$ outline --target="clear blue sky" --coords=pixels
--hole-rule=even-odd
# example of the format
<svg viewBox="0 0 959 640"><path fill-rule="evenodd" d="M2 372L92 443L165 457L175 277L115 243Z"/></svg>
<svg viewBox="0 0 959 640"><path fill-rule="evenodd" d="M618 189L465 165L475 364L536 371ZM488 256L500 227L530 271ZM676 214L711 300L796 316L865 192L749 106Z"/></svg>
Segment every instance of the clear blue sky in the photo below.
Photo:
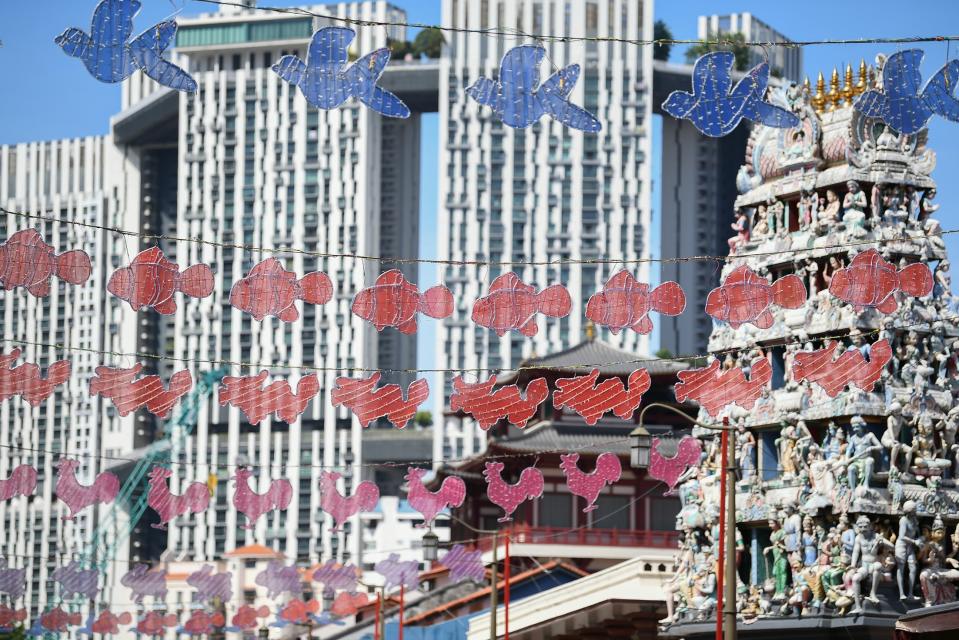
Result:
<svg viewBox="0 0 959 640"><path fill-rule="evenodd" d="M0 143L49 139L107 133L110 115L118 111L120 89L91 80L76 60L66 57L54 44L52 39L68 26L87 27L96 0L5 0L0 7L0 76L7 79L4 99L0 101ZM696 38L696 16L703 14L749 11L793 39L892 37L956 32L959 21L959 1L914 1L907 5L889 0L874 0L868 3L814 1L779 3L748 0L656 1L656 17L665 20L677 38ZM954 214L959 198L959 125L935 119L930 128L930 144L938 153L938 165L933 177L939 182L940 216L944 229L957 228ZM897 47L865 45L825 45L804 48L804 67L809 76L864 59L870 63L878 52L893 53ZM136 25L141 29L176 13L187 16L216 9L211 5L185 0L146 0ZM420 257L435 257L436 181L422 180ZM436 175L437 121L434 114L424 120L422 173ZM394 0L408 11L410 21L433 23L440 21L439 0ZM421 323L419 367L432 366L434 350L433 320ZM923 44L927 56L923 70L926 77L946 61L947 44ZM436 283L437 271L428 266L421 270L420 280L425 287ZM658 246L658 189L654 191L654 247ZM947 245L952 255L959 255L959 238L947 235ZM307 3L287 0L269 0L271 6L287 6ZM685 46L676 46L672 58L681 61ZM959 55L959 45L955 45L951 55Z"/></svg>

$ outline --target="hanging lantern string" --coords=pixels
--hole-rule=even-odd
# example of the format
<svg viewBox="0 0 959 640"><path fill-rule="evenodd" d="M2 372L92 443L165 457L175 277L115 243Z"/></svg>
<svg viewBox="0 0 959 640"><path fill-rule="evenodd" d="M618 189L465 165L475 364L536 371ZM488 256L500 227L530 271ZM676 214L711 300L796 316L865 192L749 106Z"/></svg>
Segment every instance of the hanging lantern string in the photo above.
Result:
<svg viewBox="0 0 959 640"><path fill-rule="evenodd" d="M861 329L854 326L832 332L762 345L755 343L741 347L728 348L708 353L660 358L648 356L621 360L553 366L530 363L511 368L497 368L472 366L459 368L402 368L398 369L358 367L321 367L299 364L258 363L220 359L171 356L139 351L129 352L106 350L14 338L0 337L0 341L25 346L39 347L69 352L92 353L120 358L139 358L188 364L216 365L251 369L290 370L345 373L463 373L474 372L507 373L530 371L568 372L577 369L587 371L597 368L671 362L691 364L704 363L711 357L717 358L737 354L745 354L765 348L785 347L845 338L853 335L864 338L880 334L886 331L929 327L931 323L926 320L910 323L896 323L873 329ZM936 318L944 322L959 322L959 314Z"/></svg>
<svg viewBox="0 0 959 640"><path fill-rule="evenodd" d="M661 38L655 39L634 39L610 36L573 36L531 33L525 35L530 39L554 42L599 42L622 43L640 46L671 44L691 44L723 45L744 44L748 46L787 47L799 47L820 45L887 44L903 44L933 42L949 42L959 40L959 35L941 35L839 39L835 38L827 39L789 41L757 40L739 42L724 38L690 39ZM499 27L489 28L475 28L448 26L425 23L363 19L320 13L297 7L249 6L243 3L226 0L193 0L200 3L241 8L259 11L305 16L362 27L377 27L381 26L436 30L449 33L475 34L505 38L515 37L515 31Z"/></svg>
<svg viewBox="0 0 959 640"><path fill-rule="evenodd" d="M0 213L46 222L73 225L145 240L175 242L212 246L220 248L281 255L301 255L314 258L349 259L395 264L424 264L458 266L518 266L611 265L644 264L654 263L667 264L704 261L721 262L733 262L738 260L840 249L848 249L871 245L887 245L900 242L919 241L932 236L941 237L959 233L959 228L914 234L904 233L888 238L870 240L866 239L807 248L741 253L729 255L701 255L665 258L654 258L650 257L625 259L581 258L560 258L549 260L500 261L397 257L393 256L378 256L355 253L321 252L289 247L267 247L237 243L229 243L195 237L185 237L163 234L152 234L92 223L12 210L0 206Z"/></svg>

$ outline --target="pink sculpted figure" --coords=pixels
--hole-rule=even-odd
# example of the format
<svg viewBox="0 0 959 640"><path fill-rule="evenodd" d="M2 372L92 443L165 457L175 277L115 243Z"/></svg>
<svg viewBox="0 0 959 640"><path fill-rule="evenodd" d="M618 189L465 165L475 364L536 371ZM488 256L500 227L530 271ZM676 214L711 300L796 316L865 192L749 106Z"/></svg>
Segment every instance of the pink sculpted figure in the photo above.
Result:
<svg viewBox="0 0 959 640"><path fill-rule="evenodd" d="M460 376L453 379L453 393L450 398L451 410L462 411L473 416L482 430L487 430L503 418L507 418L510 423L522 429L536 413L540 404L549 396L548 384L545 378L540 377L530 381L525 390L525 397L516 384L503 386L493 391L497 377L494 375L484 382L468 383Z"/></svg>
<svg viewBox="0 0 959 640"><path fill-rule="evenodd" d="M819 384L829 397L835 397L849 384L853 384L863 391L871 391L892 357L892 350L888 341L882 338L870 347L868 363L859 349L854 348L844 351L835 361L833 358L839 346L839 342L833 341L822 349L811 351L803 351L796 353L792 371L795 381L806 380Z"/></svg>
<svg viewBox="0 0 959 640"><path fill-rule="evenodd" d="M49 295L51 288L50 279L53 275L72 284L81 284L89 278L92 272L91 260L87 254L82 251L76 250L57 254L52 246L47 244L36 229L24 229L12 234L5 243L0 243L0 282L5 290L9 291L17 287L24 287L34 297L44 297Z"/></svg>
<svg viewBox="0 0 959 640"><path fill-rule="evenodd" d="M509 484L501 476L504 466L503 462L486 462L483 474L488 486L487 494L490 501L504 509L505 513L503 517L499 518L499 522L512 521L512 515L518 506L524 501L541 497L544 486L544 478L542 472L534 467L528 467L521 472L519 481L515 484Z"/></svg>
<svg viewBox="0 0 959 640"><path fill-rule="evenodd" d="M433 287L421 293L415 284L408 282L400 270L394 269L381 274L376 280L373 286L359 292L354 299L352 306L353 314L370 322L380 331L387 327L396 327L401 333L410 334L417 332L417 312L435 318L446 318L453 312L453 297L449 289L442 285Z"/></svg>
<svg viewBox="0 0 959 640"><path fill-rule="evenodd" d="M370 481L363 481L357 484L353 495L345 498L337 489L337 482L341 476L339 472L323 471L319 479L320 493L320 506L322 510L330 514L334 521L334 530L338 530L340 525L353 515L362 511L369 511L375 508L379 498L379 489L376 484Z"/></svg>
<svg viewBox="0 0 959 640"><path fill-rule="evenodd" d="M582 416L587 424L593 425L608 411L612 410L615 415L624 420L632 417L633 413L640 403L643 395L650 387L651 380L647 369L637 369L628 376L628 389L624 387L622 379L616 376L608 378L597 384L600 369L593 369L590 374L568 378L560 378L556 380L557 391L553 394L553 403L556 408L566 406Z"/></svg>
<svg viewBox="0 0 959 640"><path fill-rule="evenodd" d="M768 329L773 325L774 319L770 309L773 304L789 309L799 308L805 303L807 294L805 286L800 278L793 274L787 275L770 284L766 278L760 276L745 265L741 265L728 275L721 286L711 291L706 300L706 312L718 320L726 322L734 329L745 323L750 323L761 329Z"/></svg>
<svg viewBox="0 0 959 640"><path fill-rule="evenodd" d="M516 330L526 336L534 336L537 332L536 314L540 313L552 317L562 317L569 314L572 307L570 294L563 285L552 285L538 292L534 286L526 284L514 273L510 272L499 276L491 283L488 295L477 299L472 309L472 319L476 324L491 329L500 336L512 330Z"/></svg>
<svg viewBox="0 0 959 640"><path fill-rule="evenodd" d="M166 388L158 375L149 375L135 380L142 369L142 364L138 363L128 369L99 366L95 369L95 375L90 381L90 392L92 396L100 396L111 399L120 415L124 416L142 407L161 418L167 417L175 403L193 387L192 375L186 370L176 372L170 378L169 384Z"/></svg>
<svg viewBox="0 0 959 640"><path fill-rule="evenodd" d="M235 478L236 490L233 497L233 503L238 512L245 514L249 521L242 527L249 529L254 528L256 520L264 514L275 509L281 511L287 509L292 499L293 491L290 481L284 478L273 480L265 493L259 494L250 486L249 480L252 476L252 471L248 468L242 467L237 469Z"/></svg>
<svg viewBox="0 0 959 640"><path fill-rule="evenodd" d="M332 404L336 406L344 406L351 410L365 427L378 418L385 417L396 427L402 429L414 417L417 407L429 398L429 385L427 379L418 379L409 384L405 400L401 386L394 384L387 384L380 388L375 388L381 377L380 372L376 372L366 379L356 379L345 377L336 377L336 385L331 394Z"/></svg>
<svg viewBox="0 0 959 640"><path fill-rule="evenodd" d="M72 366L70 360L63 360L52 363L48 368L45 378L41 373L40 367L33 363L27 363L17 366L12 366L19 358L21 353L20 349L13 349L10 354L0 354L0 403L19 394L29 404L34 407L40 406L52 393L55 388L69 380Z"/></svg>
<svg viewBox="0 0 959 640"><path fill-rule="evenodd" d="M638 282L632 274L622 269L611 277L605 284L603 290L591 296L587 304L585 316L598 325L608 327L614 335L625 329L629 329L639 334L649 334L654 328L648 314L653 311L666 315L675 316L681 314L685 308L686 300L682 287L674 282L665 282L651 291L648 284Z"/></svg>
<svg viewBox="0 0 959 640"><path fill-rule="evenodd" d="M430 528L437 515L447 508L454 508L462 505L466 495L466 484L460 477L450 476L444 479L439 489L434 492L427 489L422 482L422 477L427 473L427 469L408 467L408 472L405 478L409 484L408 493L408 500L411 506L423 515L425 521L418 527Z"/></svg>
<svg viewBox="0 0 959 640"><path fill-rule="evenodd" d="M604 452L597 457L595 470L588 473L581 471L578 466L579 454L575 453L561 455L561 462L560 466L567 480L567 486L572 494L585 498L588 505L582 510L585 514L598 508L595 503L603 489L607 486L619 481L622 471L620 460L614 453Z"/></svg>
<svg viewBox="0 0 959 640"><path fill-rule="evenodd" d="M225 376L221 382L218 399L221 406L229 404L243 411L251 424L258 424L273 412L279 420L289 423L295 422L305 410L310 401L316 396L321 388L317 374L308 374L299 379L295 394L287 380L276 380L264 387L263 385L269 375L269 371L264 369L254 376Z"/></svg>
<svg viewBox="0 0 959 640"><path fill-rule="evenodd" d="M689 468L699 464L702 451L700 441L692 436L684 436L676 445L675 455L665 455L662 451L663 442L658 438L653 439L650 454L650 463L648 474L651 478L661 480L669 486L666 496L672 494L679 479Z"/></svg>
<svg viewBox="0 0 959 640"><path fill-rule="evenodd" d="M114 500L119 491L120 484L117 476L109 472L103 472L98 474L90 486L81 485L76 478L76 472L79 467L79 461L62 457L56 464L58 468L56 491L57 497L66 504L69 510L68 515L63 516L63 520L73 520L77 513L87 507L100 503L109 503Z"/></svg>
<svg viewBox="0 0 959 640"><path fill-rule="evenodd" d="M159 523L151 524L153 528L167 529L167 523L176 517L188 512L197 513L204 511L208 507L211 496L210 487L204 482L195 482L188 485L182 495L173 495L166 480L172 476L172 470L158 466L154 466L149 473L147 505L157 512L160 519Z"/></svg>
<svg viewBox="0 0 959 640"><path fill-rule="evenodd" d="M932 291L934 284L932 274L928 266L922 263L913 263L898 271L893 264L883 259L876 249L869 249L855 256L848 267L837 270L830 281L829 290L831 294L853 305L858 312L866 308L875 308L879 313L888 314L897 310L898 304L894 294L898 291L917 297L927 295Z"/></svg>
<svg viewBox="0 0 959 640"><path fill-rule="evenodd" d="M695 400L712 416L717 416L724 407L735 404L746 410L752 409L762 392L763 387L770 382L772 375L771 366L766 358L758 358L751 363L751 379L747 381L743 368L734 368L720 372L720 363L717 359L704 368L681 371L677 374L680 382L675 385L675 396L678 402L685 402L688 397Z"/></svg>

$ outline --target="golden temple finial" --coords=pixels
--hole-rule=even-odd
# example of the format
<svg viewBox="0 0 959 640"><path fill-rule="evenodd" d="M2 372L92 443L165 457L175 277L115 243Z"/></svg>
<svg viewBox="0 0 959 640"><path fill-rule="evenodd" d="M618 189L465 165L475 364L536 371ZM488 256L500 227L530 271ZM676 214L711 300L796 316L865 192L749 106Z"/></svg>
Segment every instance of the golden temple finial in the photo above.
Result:
<svg viewBox="0 0 959 640"><path fill-rule="evenodd" d="M807 95L811 95L811 85L809 77L805 75L802 85L803 89L803 93Z"/></svg>
<svg viewBox="0 0 959 640"><path fill-rule="evenodd" d="M592 320L588 320L585 326L584 330L587 341L591 342L595 339L596 335L596 331L595 326Z"/></svg>
<svg viewBox="0 0 959 640"><path fill-rule="evenodd" d="M838 106L842 98L842 97L839 87L839 76L838 71L834 66L830 81L830 89L827 95L827 99L829 103L829 110L835 110Z"/></svg>
<svg viewBox="0 0 959 640"><path fill-rule="evenodd" d="M853 79L853 72L851 64L847 64L844 77L844 84L841 92L843 99L845 105L851 105L855 95L855 91Z"/></svg>
<svg viewBox="0 0 959 640"><path fill-rule="evenodd" d="M811 97L810 102L817 113L821 113L824 109L826 97L824 93L825 89L825 83L823 73L819 72L816 85L816 93Z"/></svg>
<svg viewBox="0 0 959 640"><path fill-rule="evenodd" d="M858 81L855 87L855 95L859 95L865 92L867 87L868 77L867 68L864 59L861 59L859 67Z"/></svg>

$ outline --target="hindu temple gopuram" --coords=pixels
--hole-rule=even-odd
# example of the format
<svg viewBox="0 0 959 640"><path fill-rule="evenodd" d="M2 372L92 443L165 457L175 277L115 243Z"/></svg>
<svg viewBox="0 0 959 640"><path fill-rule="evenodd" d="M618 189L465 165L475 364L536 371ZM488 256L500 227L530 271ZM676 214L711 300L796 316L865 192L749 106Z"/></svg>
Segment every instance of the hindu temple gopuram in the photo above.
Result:
<svg viewBox="0 0 959 640"><path fill-rule="evenodd" d="M772 368L771 380L752 409L711 416L702 411L699 419L713 423L726 414L735 428L738 612L740 633L749 638L784 637L889 638L895 619L911 609L955 601L959 574L959 493L956 489L959 374L956 361L959 333L932 172L937 161L926 131L904 136L855 110L851 104L864 91L875 86L880 73L861 64L858 74L847 67L843 83L834 70L828 91L821 75L814 91L809 83L773 91L769 100L801 116L798 129L753 128L737 182L739 192L723 279L743 264L771 283L791 273L800 277L809 295L806 303L794 309L775 307L767 328L716 322L709 349L722 368L753 368L764 358ZM666 585L670 616L661 623L664 636L694 638L714 633L716 616L720 455L718 432L698 427L693 433L703 443L703 464L688 471L678 489L683 505L676 525L682 533L674 577ZM930 267L933 291L925 295L910 295L898 275L876 285L889 297L877 308L846 303L833 292L864 286L857 268L887 263L892 274L918 262Z"/></svg>

